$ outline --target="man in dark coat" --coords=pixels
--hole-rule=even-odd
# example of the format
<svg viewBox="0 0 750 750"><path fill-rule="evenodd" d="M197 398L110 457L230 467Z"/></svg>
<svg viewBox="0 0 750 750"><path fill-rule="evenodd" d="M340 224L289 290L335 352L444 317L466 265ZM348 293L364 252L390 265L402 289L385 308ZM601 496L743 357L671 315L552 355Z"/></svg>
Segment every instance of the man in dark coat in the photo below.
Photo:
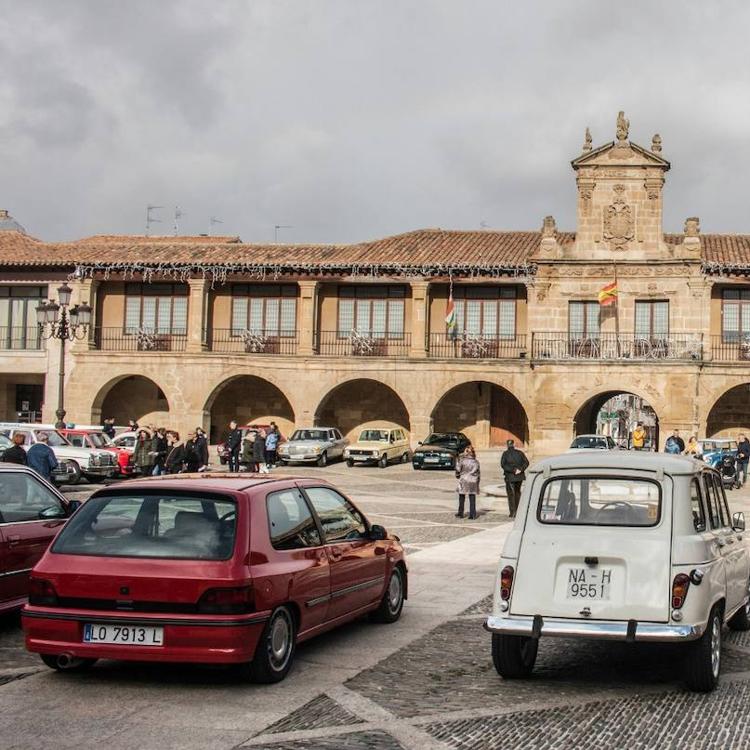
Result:
<svg viewBox="0 0 750 750"><path fill-rule="evenodd" d="M153 454L154 462L154 466L152 474L156 476L166 473L165 466L165 462L169 449L165 428L159 428L154 435L151 445L151 450Z"/></svg>
<svg viewBox="0 0 750 750"><path fill-rule="evenodd" d="M13 437L13 445L5 450L0 457L0 459L4 462L19 464L24 465L28 465L27 454L23 447L25 440L24 434L16 433Z"/></svg>
<svg viewBox="0 0 750 750"><path fill-rule="evenodd" d="M242 431L238 429L237 422L232 420L229 425L230 430L227 438L226 445L229 452L229 456L228 460L230 472L239 472L239 457L242 440Z"/></svg>
<svg viewBox="0 0 750 750"><path fill-rule="evenodd" d="M507 440L507 450L502 454L501 461L501 469L504 475L508 500L510 518L515 518L520 499L522 484L525 479L525 471L529 464L528 460L524 453L516 448L513 439Z"/></svg>
<svg viewBox="0 0 750 750"><path fill-rule="evenodd" d="M38 442L31 446L27 454L28 465L47 481L51 481L52 473L58 466L58 462L54 453L48 444L49 436L44 432L40 432L38 438Z"/></svg>

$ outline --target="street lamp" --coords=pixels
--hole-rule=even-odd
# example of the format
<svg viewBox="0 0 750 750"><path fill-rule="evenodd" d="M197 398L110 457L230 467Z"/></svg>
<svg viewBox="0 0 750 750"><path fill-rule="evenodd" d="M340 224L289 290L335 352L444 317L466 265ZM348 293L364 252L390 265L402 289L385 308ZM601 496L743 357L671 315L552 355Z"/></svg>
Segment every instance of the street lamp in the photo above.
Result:
<svg viewBox="0 0 750 750"><path fill-rule="evenodd" d="M85 338L88 332L92 309L86 302L68 309L72 295L72 290L65 281L57 290L58 302L51 300L39 304L36 309L37 324L41 335L47 339L60 339L59 381L58 388L58 408L55 412L58 420L55 424L56 429L65 428L64 418L66 414L64 407L65 352L66 342Z"/></svg>

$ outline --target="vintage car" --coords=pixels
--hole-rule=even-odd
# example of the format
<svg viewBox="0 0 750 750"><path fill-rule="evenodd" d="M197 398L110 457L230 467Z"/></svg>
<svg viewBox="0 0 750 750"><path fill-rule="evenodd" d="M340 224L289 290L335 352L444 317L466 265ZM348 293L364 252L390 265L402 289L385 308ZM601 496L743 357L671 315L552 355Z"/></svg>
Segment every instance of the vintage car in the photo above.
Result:
<svg viewBox="0 0 750 750"><path fill-rule="evenodd" d="M348 466L374 464L384 468L392 461L408 462L410 457L410 447L408 438L404 430L400 428L367 428L360 432L357 442L344 449L344 458Z"/></svg>
<svg viewBox="0 0 750 750"><path fill-rule="evenodd" d="M376 621L390 623L399 619L407 592L407 570L401 543L381 526L371 524L345 495L323 480L209 474L140 479L98 490L80 509L32 571L30 599L21 616L28 650L39 653L45 664L59 670L80 670L91 666L98 658L158 662L191 662L235 665L240 673L259 682L278 682L290 671L297 643L367 614Z"/></svg>
<svg viewBox="0 0 750 750"><path fill-rule="evenodd" d="M718 468L726 455L736 456L738 448L738 442L734 439L709 438L697 440L702 460L714 468Z"/></svg>
<svg viewBox="0 0 750 750"><path fill-rule="evenodd" d="M577 435L571 443L569 450L618 450L619 448L612 438L608 436L595 434L588 434L586 435Z"/></svg>
<svg viewBox="0 0 750 750"><path fill-rule="evenodd" d="M336 428L324 427L297 429L288 440L280 444L278 448L278 460L283 464L294 462L314 462L321 466L325 466L330 460L343 458L344 450L349 443Z"/></svg>
<svg viewBox="0 0 750 750"><path fill-rule="evenodd" d="M116 476L124 477L133 476L135 468L132 459L133 450L119 447L115 444L111 438L99 429L93 429L81 427L59 429L59 432L75 447L83 447L110 451L116 456L117 468Z"/></svg>
<svg viewBox="0 0 750 750"><path fill-rule="evenodd" d="M449 432L445 433L432 433L415 449L412 455L412 465L415 470L434 467L439 468L454 468L458 457L470 443L469 439L462 433L456 432Z"/></svg>
<svg viewBox="0 0 750 750"><path fill-rule="evenodd" d="M689 457L647 453L582 452L545 459L529 470L515 524L505 543L499 567L492 612L485 625L492 634L492 656L497 672L506 679L529 675L534 666L540 639L553 636L643 642L684 643L685 679L691 690L705 692L714 689L720 677L722 626L738 630L750 630L750 564L743 513L731 514L718 472Z"/></svg>
<svg viewBox="0 0 750 750"><path fill-rule="evenodd" d="M0 423L0 433L11 439L17 432L24 436L24 445L26 449L38 441L39 434L45 432L48 438L48 445L53 451L65 474L64 482L68 484L77 484L83 476L91 482L99 482L117 474L117 457L110 451L97 449L74 447L67 440L53 425L17 423ZM61 483L56 474L55 481Z"/></svg>
<svg viewBox="0 0 750 750"><path fill-rule="evenodd" d="M79 505L81 501L69 501L50 484L46 482L33 470L17 464L0 463L0 614L19 608L25 603L28 595L29 573L67 519Z"/></svg>

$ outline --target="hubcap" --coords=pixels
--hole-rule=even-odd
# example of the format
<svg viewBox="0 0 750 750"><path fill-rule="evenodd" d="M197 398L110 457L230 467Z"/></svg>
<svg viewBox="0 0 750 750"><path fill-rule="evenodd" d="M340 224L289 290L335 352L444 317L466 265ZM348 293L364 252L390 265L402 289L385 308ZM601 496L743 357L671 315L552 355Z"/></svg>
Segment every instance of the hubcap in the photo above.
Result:
<svg viewBox="0 0 750 750"><path fill-rule="evenodd" d="M400 605L402 597L402 586L400 574L395 570L391 577L389 585L388 596L389 608L394 614L398 609Z"/></svg>
<svg viewBox="0 0 750 750"><path fill-rule="evenodd" d="M711 656L712 672L715 678L718 678L720 669L721 651L721 626L718 617L714 616L712 623L711 646Z"/></svg>
<svg viewBox="0 0 750 750"><path fill-rule="evenodd" d="M289 657L291 641L291 625L288 618L288 614L285 612L279 612L272 623L268 640L268 648L270 660L272 665L275 669L280 670L284 668Z"/></svg>
<svg viewBox="0 0 750 750"><path fill-rule="evenodd" d="M745 606L746 617L750 618L750 581L748 582L747 593L747 598L748 596Z"/></svg>

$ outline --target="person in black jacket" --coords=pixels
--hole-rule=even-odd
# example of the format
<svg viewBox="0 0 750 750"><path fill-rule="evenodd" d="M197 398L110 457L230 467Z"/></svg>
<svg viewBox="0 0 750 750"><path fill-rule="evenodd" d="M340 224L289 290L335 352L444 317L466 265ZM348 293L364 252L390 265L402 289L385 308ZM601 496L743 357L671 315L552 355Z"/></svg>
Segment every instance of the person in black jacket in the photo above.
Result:
<svg viewBox="0 0 750 750"><path fill-rule="evenodd" d="M166 473L165 467L165 463L168 452L168 447L166 431L163 427L157 429L151 443L151 450L153 454L154 464L152 475L157 476Z"/></svg>
<svg viewBox="0 0 750 750"><path fill-rule="evenodd" d="M197 472L201 465L201 452L196 433L192 432L188 434L188 438L185 444L184 451L185 471L189 473Z"/></svg>
<svg viewBox="0 0 750 750"><path fill-rule="evenodd" d="M525 479L525 471L529 464L528 460L523 452L515 448L514 440L510 439L507 442L507 450L502 454L501 461L501 469L504 475L509 507L509 513L511 518L515 517L520 500L522 483Z"/></svg>
<svg viewBox="0 0 750 750"><path fill-rule="evenodd" d="M4 462L19 464L24 465L28 465L27 453L23 447L25 440L24 434L16 433L13 437L13 445L10 447L4 450L0 459Z"/></svg>
<svg viewBox="0 0 750 750"><path fill-rule="evenodd" d="M199 458L199 471L203 471L208 468L209 460L208 440L205 431L198 426L195 431L195 440Z"/></svg>
<svg viewBox="0 0 750 750"><path fill-rule="evenodd" d="M265 460L265 431L262 430L254 434L253 445L254 472L263 471L267 474L267 470Z"/></svg>
<svg viewBox="0 0 750 750"><path fill-rule="evenodd" d="M167 433L168 451L165 463L166 473L171 474L179 473L183 471L186 458L185 455L185 444L181 441L178 433L173 431Z"/></svg>
<svg viewBox="0 0 750 750"><path fill-rule="evenodd" d="M239 457L242 440L242 431L237 426L237 422L232 420L229 425L230 430L227 437L226 444L229 454L228 462L230 472L239 472Z"/></svg>

